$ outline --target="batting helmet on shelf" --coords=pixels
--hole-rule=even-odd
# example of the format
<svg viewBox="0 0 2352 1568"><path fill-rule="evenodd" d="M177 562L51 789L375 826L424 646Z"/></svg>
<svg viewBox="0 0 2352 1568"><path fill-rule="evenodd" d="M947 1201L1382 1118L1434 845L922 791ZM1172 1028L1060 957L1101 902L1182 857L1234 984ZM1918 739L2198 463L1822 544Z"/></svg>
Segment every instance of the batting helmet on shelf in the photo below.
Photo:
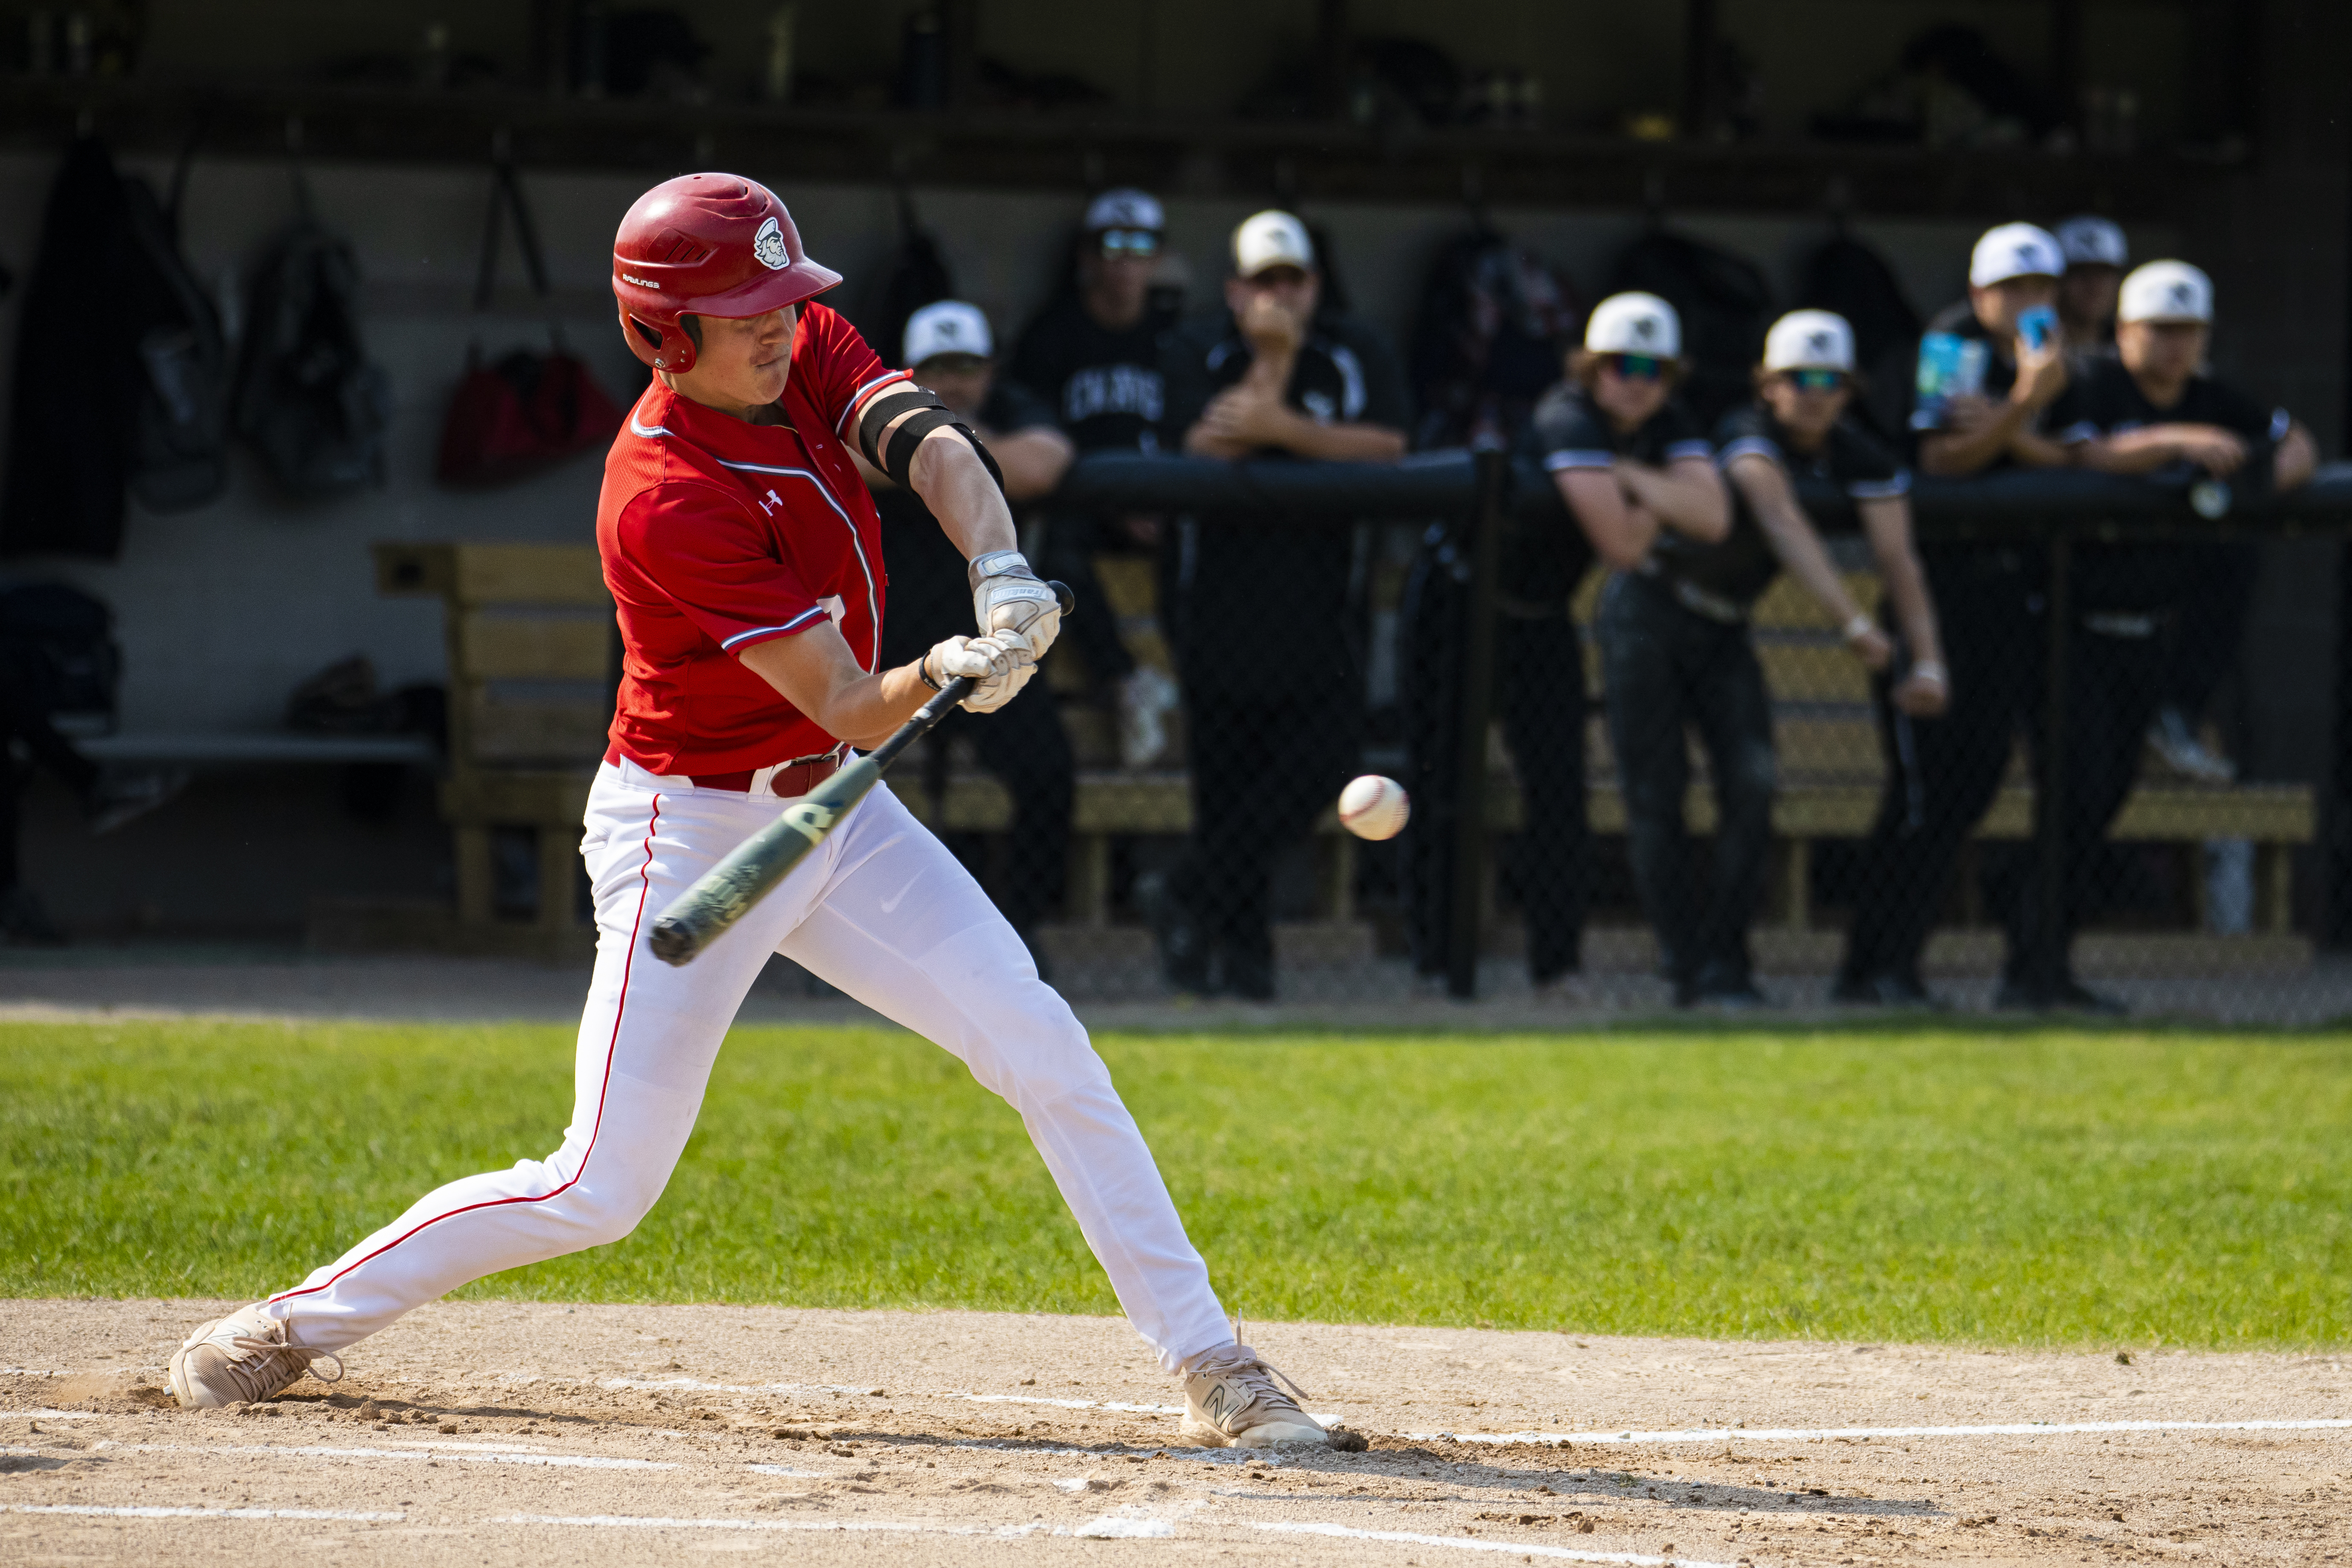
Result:
<svg viewBox="0 0 2352 1568"><path fill-rule="evenodd" d="M840 275L807 258L793 220L780 199L758 183L733 174L705 173L674 177L642 195L621 221L614 241L613 283L629 346L640 360L658 370L678 374L693 369L696 347L678 324L683 314L743 319L802 302L841 282Z"/></svg>

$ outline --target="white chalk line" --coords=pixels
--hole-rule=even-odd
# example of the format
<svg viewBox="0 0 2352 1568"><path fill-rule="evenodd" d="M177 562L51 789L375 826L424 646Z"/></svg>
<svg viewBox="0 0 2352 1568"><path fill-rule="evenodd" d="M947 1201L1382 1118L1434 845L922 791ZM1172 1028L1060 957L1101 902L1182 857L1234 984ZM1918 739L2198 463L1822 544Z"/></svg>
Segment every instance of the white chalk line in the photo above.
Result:
<svg viewBox="0 0 2352 1568"><path fill-rule="evenodd" d="M1580 1563L1635 1565L1639 1568L1672 1564L1678 1568L1736 1568L1735 1564L1681 1556L1671 1558L1636 1553L1587 1552L1523 1542L1438 1536L1422 1533L1368 1530L1330 1523L1252 1521L1251 1527L1262 1531L1411 1544L1472 1552L1509 1553Z"/></svg>
<svg viewBox="0 0 2352 1568"><path fill-rule="evenodd" d="M881 1389L858 1385L827 1385L782 1383L750 1385L722 1384L681 1377L657 1380L614 1378L602 1381L597 1386L609 1390L802 1394L828 1393L873 1397L888 1397ZM1004 1394L908 1394L908 1398L942 1398L979 1404L1018 1404L1072 1409L1099 1409L1129 1413L1183 1415L1184 1406Z"/></svg>
<svg viewBox="0 0 2352 1568"><path fill-rule="evenodd" d="M99 1419L99 1413L41 1408L40 1409L0 1410L0 1419L28 1419L84 1420Z"/></svg>
<svg viewBox="0 0 2352 1568"><path fill-rule="evenodd" d="M321 1458L514 1465L608 1469L667 1470L682 1468L677 1462L592 1456L554 1455L517 1451L470 1451L442 1448L427 1449L257 1445L211 1446L163 1444L109 1444L110 1450L121 1451L222 1455L263 1455L288 1458Z"/></svg>
<svg viewBox="0 0 2352 1568"><path fill-rule="evenodd" d="M1570 1432L1526 1431L1496 1434L1420 1432L1401 1435L1411 1440L1443 1440L1501 1446L1552 1445L1561 1443L1594 1445L1667 1445L1740 1441L1816 1441L1843 1439L1950 1437L2225 1431L2322 1431L2352 1428L2352 1418L2324 1418L2305 1420L2048 1422L1938 1426L1807 1428L1714 1428L1648 1431L1630 1430Z"/></svg>
<svg viewBox="0 0 2352 1568"><path fill-rule="evenodd" d="M320 1510L290 1510L251 1508L236 1509L154 1506L36 1505L11 1504L0 1506L5 1511L23 1514L85 1516L139 1519L223 1519L254 1521L322 1521L364 1522L395 1522L405 1519L405 1513Z"/></svg>
<svg viewBox="0 0 2352 1568"><path fill-rule="evenodd" d="M1172 1537L1175 1529L1165 1521L1105 1516L1077 1526L1049 1527L1036 1523L1007 1527L960 1526L919 1521L761 1520L600 1515L574 1516L517 1514L492 1517L483 1522L496 1524L640 1530L688 1530L782 1532L907 1533L965 1537L1021 1538L1038 1534L1095 1539Z"/></svg>

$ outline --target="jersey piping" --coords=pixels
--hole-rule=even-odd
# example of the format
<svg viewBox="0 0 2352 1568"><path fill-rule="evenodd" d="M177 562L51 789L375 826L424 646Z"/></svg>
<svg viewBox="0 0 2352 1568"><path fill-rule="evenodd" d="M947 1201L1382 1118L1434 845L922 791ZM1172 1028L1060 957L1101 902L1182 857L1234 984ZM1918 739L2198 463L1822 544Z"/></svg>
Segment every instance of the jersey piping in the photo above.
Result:
<svg viewBox="0 0 2352 1568"><path fill-rule="evenodd" d="M876 579L856 524L818 474L809 469L733 461L713 458L719 465L730 469L802 479L810 482L846 527L866 585L869 623L872 629L868 654L863 664L869 674L878 666L881 628L881 619ZM721 646L730 647L746 637L764 634L756 631L740 634ZM792 624L797 625L808 618L805 615Z"/></svg>

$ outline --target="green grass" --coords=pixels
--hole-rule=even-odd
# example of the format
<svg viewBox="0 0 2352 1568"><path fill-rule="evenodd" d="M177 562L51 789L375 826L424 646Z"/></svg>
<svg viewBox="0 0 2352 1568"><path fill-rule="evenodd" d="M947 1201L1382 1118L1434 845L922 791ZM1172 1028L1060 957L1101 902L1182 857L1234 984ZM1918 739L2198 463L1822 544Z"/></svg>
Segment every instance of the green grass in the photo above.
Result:
<svg viewBox="0 0 2352 1568"><path fill-rule="evenodd" d="M1230 1308L1252 1317L1557 1328L1585 1331L2061 1344L2326 1345L2352 1341L2352 1041L2336 1035L1841 1033L1337 1037L1312 1034L1107 1037L1101 1043ZM570 1109L569 1028L128 1024L0 1026L0 1295L255 1294L289 1286L438 1182L551 1151ZM661 1205L623 1244L488 1279L472 1294L544 1300L681 1300L1112 1312L1116 1306L1013 1114L942 1051L880 1030L743 1028L722 1055L698 1132Z"/></svg>

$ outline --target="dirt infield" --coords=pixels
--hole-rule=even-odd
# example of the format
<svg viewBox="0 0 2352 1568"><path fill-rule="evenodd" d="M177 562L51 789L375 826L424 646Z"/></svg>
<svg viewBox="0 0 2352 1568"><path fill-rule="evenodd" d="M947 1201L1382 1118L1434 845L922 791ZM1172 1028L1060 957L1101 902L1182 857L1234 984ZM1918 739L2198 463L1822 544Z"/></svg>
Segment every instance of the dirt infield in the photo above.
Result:
<svg viewBox="0 0 2352 1568"><path fill-rule="evenodd" d="M1075 1560L1444 1563L1460 1561L1777 1563L2352 1561L2352 1356L2169 1353L2027 1354L1933 1347L1579 1339L1555 1333L1252 1324L1257 1347L1313 1393L1309 1405L1369 1439L1368 1451L1205 1452L1174 1446L1178 1394L1120 1321L983 1314L457 1303L429 1307L353 1352L342 1384L306 1381L269 1405L193 1415L169 1407L162 1365L186 1329L228 1302L16 1300L0 1304L0 1562L61 1562L650 1563L715 1552L891 1566Z"/></svg>

